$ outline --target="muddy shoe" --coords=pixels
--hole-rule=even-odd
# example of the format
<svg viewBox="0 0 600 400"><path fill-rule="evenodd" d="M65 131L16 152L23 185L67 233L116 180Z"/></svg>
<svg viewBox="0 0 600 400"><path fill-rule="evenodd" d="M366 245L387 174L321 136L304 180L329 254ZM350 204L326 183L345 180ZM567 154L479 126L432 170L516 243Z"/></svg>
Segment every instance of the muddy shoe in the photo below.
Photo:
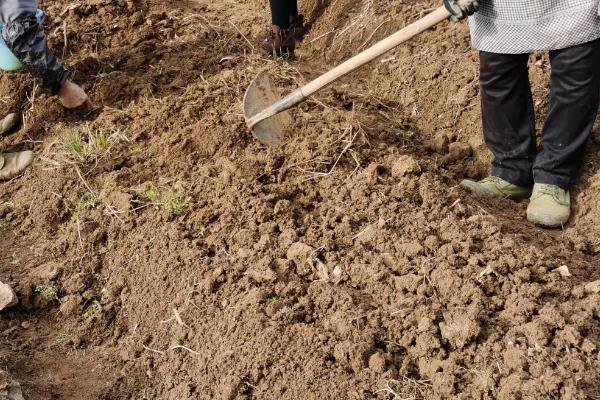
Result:
<svg viewBox="0 0 600 400"><path fill-rule="evenodd" d="M527 209L527 217L529 221L541 226L551 228L556 228L564 226L567 222L570 216L570 195L569 191L564 190L557 186L548 184L539 184L535 183L530 203Z"/></svg>
<svg viewBox="0 0 600 400"><path fill-rule="evenodd" d="M276 56L277 57L292 57L295 49L295 40L293 28L287 29L282 29L275 25L273 25L267 33L261 43L261 47L267 54Z"/></svg>
<svg viewBox="0 0 600 400"><path fill-rule="evenodd" d="M304 15L299 15L297 16L290 16L290 31L292 29L295 40L299 42L303 40L307 32L306 28L304 24Z"/></svg>
<svg viewBox="0 0 600 400"><path fill-rule="evenodd" d="M33 153L30 151L22 151L24 152L12 153L0 153L0 181L5 180L10 180L23 173L26 169L33 161Z"/></svg>
<svg viewBox="0 0 600 400"><path fill-rule="evenodd" d="M7 115L1 122L0 120L0 136L1 136L8 132L12 129L17 125L19 119L17 114L12 113L12 114Z"/></svg>
<svg viewBox="0 0 600 400"><path fill-rule="evenodd" d="M464 180L461 182L460 186L478 196L486 198L507 198L518 201L526 198L531 195L531 189L527 187L521 187L510 183L498 177L491 176L480 181Z"/></svg>

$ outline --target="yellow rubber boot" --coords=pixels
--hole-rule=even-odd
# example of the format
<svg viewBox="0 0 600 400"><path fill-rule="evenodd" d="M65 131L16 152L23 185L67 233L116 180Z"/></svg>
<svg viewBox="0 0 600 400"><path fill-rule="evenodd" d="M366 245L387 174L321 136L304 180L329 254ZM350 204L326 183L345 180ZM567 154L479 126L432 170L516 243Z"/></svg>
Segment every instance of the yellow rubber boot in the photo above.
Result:
<svg viewBox="0 0 600 400"><path fill-rule="evenodd" d="M30 151L22 151L24 152L10 153L0 153L0 181L13 179L23 173L26 169L33 161L33 153Z"/></svg>
<svg viewBox="0 0 600 400"><path fill-rule="evenodd" d="M562 227L568 222L570 215L570 195L569 191L564 190L557 186L548 184L539 184L535 183L530 203L527 210L527 217L529 221L541 226L549 228L555 228Z"/></svg>
<svg viewBox="0 0 600 400"><path fill-rule="evenodd" d="M460 186L478 196L486 198L506 198L518 201L527 198L531 195L531 188L518 186L506 181L499 177L491 176L480 181L464 180L461 182Z"/></svg>

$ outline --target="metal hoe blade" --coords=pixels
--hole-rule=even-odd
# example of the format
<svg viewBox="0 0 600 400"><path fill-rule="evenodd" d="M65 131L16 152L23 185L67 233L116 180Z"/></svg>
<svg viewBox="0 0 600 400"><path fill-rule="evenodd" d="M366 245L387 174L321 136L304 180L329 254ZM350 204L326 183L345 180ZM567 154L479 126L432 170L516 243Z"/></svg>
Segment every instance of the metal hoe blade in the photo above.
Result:
<svg viewBox="0 0 600 400"><path fill-rule="evenodd" d="M271 78L268 73L262 72L256 77L247 90L244 98L243 109L246 121L253 117L276 102L280 97L274 90L274 85ZM252 127L253 134L262 143L271 147L277 147L283 144L286 133L292 125L293 121L289 112L286 111L269 118Z"/></svg>

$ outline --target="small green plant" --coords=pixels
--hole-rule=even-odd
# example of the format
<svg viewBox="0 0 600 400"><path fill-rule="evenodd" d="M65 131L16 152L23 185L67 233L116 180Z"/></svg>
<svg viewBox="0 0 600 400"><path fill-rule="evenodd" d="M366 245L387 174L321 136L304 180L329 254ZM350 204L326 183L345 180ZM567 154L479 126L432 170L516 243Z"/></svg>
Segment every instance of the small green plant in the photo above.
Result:
<svg viewBox="0 0 600 400"><path fill-rule="evenodd" d="M131 155L136 155L141 154L142 150L142 147L140 145L136 144L132 146L130 151Z"/></svg>
<svg viewBox="0 0 600 400"><path fill-rule="evenodd" d="M99 206L100 204L100 199L97 197L93 196L89 196L89 198L81 198L77 200L76 205L76 211L81 211L89 209L93 209Z"/></svg>
<svg viewBox="0 0 600 400"><path fill-rule="evenodd" d="M67 165L76 165L98 160L108 154L114 144L120 141L129 141L122 130L115 127L109 129L103 128L94 128L86 124L74 127L61 125L59 129L67 132L61 141L54 143L49 147L45 151L41 157L44 162L52 168L57 168Z"/></svg>
<svg viewBox="0 0 600 400"><path fill-rule="evenodd" d="M0 220L0 231L6 231L4 230L8 229L8 224L5 220L1 219Z"/></svg>
<svg viewBox="0 0 600 400"><path fill-rule="evenodd" d="M399 135L403 145L406 146L411 146L415 144L416 139L417 135L415 131L413 130L411 125L407 122L401 119L394 122L394 127L399 130Z"/></svg>
<svg viewBox="0 0 600 400"><path fill-rule="evenodd" d="M476 378L478 382L481 386L483 390L488 391L492 389L495 384L493 369L488 367L481 369L471 369L470 371Z"/></svg>
<svg viewBox="0 0 600 400"><path fill-rule="evenodd" d="M0 355L0 369L4 370L8 370L11 364L11 360L9 356L5 355Z"/></svg>
<svg viewBox="0 0 600 400"><path fill-rule="evenodd" d="M40 294L40 295L45 297L54 299L58 299L58 288L54 286L50 285L37 285L35 288L35 293Z"/></svg>
<svg viewBox="0 0 600 400"><path fill-rule="evenodd" d="M125 243L125 241L121 239L118 239L114 241L114 247L118 249L123 247Z"/></svg>
<svg viewBox="0 0 600 400"><path fill-rule="evenodd" d="M162 207L166 211L171 215L176 216L180 215L186 211L189 207L188 201L177 196L175 196L163 203Z"/></svg>
<svg viewBox="0 0 600 400"><path fill-rule="evenodd" d="M152 202L156 202L158 200L159 194L157 187L151 182L149 185L148 189L144 193L145 198L146 198Z"/></svg>
<svg viewBox="0 0 600 400"><path fill-rule="evenodd" d="M74 333L70 332L66 332L62 331L55 334L52 343L53 346L58 347L65 347L71 350L76 350L77 344L77 337Z"/></svg>
<svg viewBox="0 0 600 400"><path fill-rule="evenodd" d="M84 318L89 319L93 318L100 309L100 302L97 300L93 300L91 304L84 310L83 314Z"/></svg>
<svg viewBox="0 0 600 400"><path fill-rule="evenodd" d="M74 161L86 162L92 159L96 159L107 153L111 146L111 142L109 139L109 132L102 130L90 130L89 128L78 131L66 137L63 145L65 150L75 159Z"/></svg>

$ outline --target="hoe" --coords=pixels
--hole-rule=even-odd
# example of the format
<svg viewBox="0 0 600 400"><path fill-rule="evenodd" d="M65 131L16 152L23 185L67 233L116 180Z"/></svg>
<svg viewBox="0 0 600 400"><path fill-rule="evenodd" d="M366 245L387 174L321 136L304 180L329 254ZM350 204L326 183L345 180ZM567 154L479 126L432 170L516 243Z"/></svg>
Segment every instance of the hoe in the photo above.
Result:
<svg viewBox="0 0 600 400"><path fill-rule="evenodd" d="M292 118L287 110L297 105L337 80L374 60L394 48L450 17L450 13L444 7L440 7L424 17L385 39L300 88L280 100L273 89L273 81L267 72L260 73L249 86L244 97L243 108L245 118L248 127L260 142L271 147L276 147L283 144L286 130L292 125Z"/></svg>

